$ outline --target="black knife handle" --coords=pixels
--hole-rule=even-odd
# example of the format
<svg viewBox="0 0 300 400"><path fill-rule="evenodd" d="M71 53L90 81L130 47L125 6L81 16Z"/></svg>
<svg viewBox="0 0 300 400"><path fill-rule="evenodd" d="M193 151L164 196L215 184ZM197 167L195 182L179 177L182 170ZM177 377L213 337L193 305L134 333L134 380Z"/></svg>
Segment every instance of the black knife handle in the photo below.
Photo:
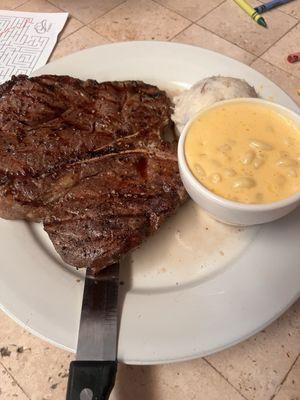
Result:
<svg viewBox="0 0 300 400"><path fill-rule="evenodd" d="M108 400L114 384L117 370L117 362L109 361L74 361L70 363L67 393L66 400Z"/></svg>

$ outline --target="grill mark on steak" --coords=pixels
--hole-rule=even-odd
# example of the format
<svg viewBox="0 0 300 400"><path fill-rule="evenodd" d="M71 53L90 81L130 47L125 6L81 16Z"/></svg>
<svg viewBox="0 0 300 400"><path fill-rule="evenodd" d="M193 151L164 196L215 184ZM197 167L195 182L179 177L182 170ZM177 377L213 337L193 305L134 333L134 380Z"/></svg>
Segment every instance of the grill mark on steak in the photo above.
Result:
<svg viewBox="0 0 300 400"><path fill-rule="evenodd" d="M5 218L19 218L34 221L43 221L44 227L58 252L66 262L77 267L91 267L96 271L120 259L125 253L139 245L147 236L156 231L166 218L175 212L187 197L179 176L176 153L176 142L164 140L164 132L168 130L174 133L170 117L171 111L170 101L164 92L153 86L136 81L98 83L91 80L84 81L66 76L45 75L33 78L18 76L0 86L0 215Z"/></svg>

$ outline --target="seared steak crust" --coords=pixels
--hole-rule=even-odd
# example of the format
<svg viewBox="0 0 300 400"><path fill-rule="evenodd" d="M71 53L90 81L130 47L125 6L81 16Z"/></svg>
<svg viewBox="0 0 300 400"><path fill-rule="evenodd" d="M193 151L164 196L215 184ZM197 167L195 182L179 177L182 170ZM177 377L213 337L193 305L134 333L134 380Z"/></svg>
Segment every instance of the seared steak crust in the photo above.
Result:
<svg viewBox="0 0 300 400"><path fill-rule="evenodd" d="M154 86L135 81L97 83L91 80L84 81L66 76L45 75L33 78L19 76L0 86L0 214L4 218L42 221L56 249L66 262L77 267L91 267L96 270L117 261L123 254L140 244L148 235L157 230L163 221L176 210L186 197L178 172L176 152L176 144L165 141L162 137L164 130L171 127L170 112L170 101L164 92Z"/></svg>

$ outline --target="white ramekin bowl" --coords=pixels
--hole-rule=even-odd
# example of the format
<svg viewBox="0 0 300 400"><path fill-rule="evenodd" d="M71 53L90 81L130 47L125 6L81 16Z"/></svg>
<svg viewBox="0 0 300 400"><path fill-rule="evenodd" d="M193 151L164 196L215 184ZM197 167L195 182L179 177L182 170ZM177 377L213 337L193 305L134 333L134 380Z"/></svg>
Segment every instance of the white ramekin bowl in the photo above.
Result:
<svg viewBox="0 0 300 400"><path fill-rule="evenodd" d="M228 200L211 192L195 178L188 166L186 161L184 148L186 136L193 122L209 109L215 108L222 104L237 103L245 102L246 103L255 103L270 107L277 112L292 119L299 127L299 135L300 133L300 115L290 110L285 107L262 99L243 98L228 100L216 103L213 105L205 108L191 118L184 128L181 134L178 145L178 159L181 178L186 189L192 199L199 205L216 219L227 224L242 226L260 224L276 220L286 215L296 208L300 203L300 190L296 193L282 200L265 204L245 204Z"/></svg>

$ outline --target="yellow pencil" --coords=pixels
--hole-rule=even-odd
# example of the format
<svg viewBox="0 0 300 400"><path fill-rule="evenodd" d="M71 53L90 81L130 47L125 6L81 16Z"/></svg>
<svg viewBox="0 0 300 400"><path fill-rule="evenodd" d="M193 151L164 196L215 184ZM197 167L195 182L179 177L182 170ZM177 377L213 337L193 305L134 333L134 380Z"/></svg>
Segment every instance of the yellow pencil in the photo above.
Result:
<svg viewBox="0 0 300 400"><path fill-rule="evenodd" d="M234 0L250 17L260 25L264 27L267 27L266 21L264 19L255 9L244 0Z"/></svg>
<svg viewBox="0 0 300 400"><path fill-rule="evenodd" d="M300 95L300 88L298 89L297 90L297 94Z"/></svg>

